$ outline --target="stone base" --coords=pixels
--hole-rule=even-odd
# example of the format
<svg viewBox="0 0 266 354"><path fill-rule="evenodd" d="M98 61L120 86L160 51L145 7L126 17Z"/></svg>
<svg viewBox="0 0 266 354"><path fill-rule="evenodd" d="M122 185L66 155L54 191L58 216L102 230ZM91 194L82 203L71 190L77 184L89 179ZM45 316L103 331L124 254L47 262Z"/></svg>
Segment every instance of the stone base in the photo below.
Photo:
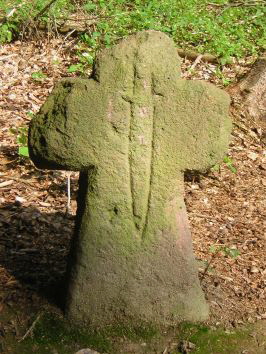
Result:
<svg viewBox="0 0 266 354"><path fill-rule="evenodd" d="M143 322L155 325L173 325L183 321L205 321L208 317L208 307L205 301L203 293L200 287L191 245L191 241L185 209L182 209L177 217L179 229L179 237L166 232L161 233L153 242L136 242L135 247L126 250L118 244L96 245L87 234L87 239L90 243L86 249L86 254L80 249L76 251L75 264L72 270L66 311L69 318L81 325L88 324L98 328L108 325L138 325Z"/></svg>

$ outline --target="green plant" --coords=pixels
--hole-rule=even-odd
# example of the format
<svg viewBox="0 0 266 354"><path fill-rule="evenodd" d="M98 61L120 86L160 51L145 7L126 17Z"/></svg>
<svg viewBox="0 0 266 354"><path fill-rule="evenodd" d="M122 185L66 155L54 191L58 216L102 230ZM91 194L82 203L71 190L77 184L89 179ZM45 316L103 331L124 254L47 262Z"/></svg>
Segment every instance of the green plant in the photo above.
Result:
<svg viewBox="0 0 266 354"><path fill-rule="evenodd" d="M233 161L229 156L225 156L223 160L223 161L227 167L228 167L230 171L236 174L237 172L237 170L235 166L234 167L234 163Z"/></svg>
<svg viewBox="0 0 266 354"><path fill-rule="evenodd" d="M74 64L70 66L69 67L67 70L68 73L81 72L81 74L84 70L84 67L82 63L76 63L78 64Z"/></svg>
<svg viewBox="0 0 266 354"><path fill-rule="evenodd" d="M220 68L217 68L215 72L216 76L222 81L223 86L228 86L232 81L232 80L226 77Z"/></svg>
<svg viewBox="0 0 266 354"><path fill-rule="evenodd" d="M17 143L19 147L18 149L18 153L20 157L29 157L28 144L28 127L26 126L20 126L22 127L14 128L10 128L10 132L16 136L16 143Z"/></svg>
<svg viewBox="0 0 266 354"><path fill-rule="evenodd" d="M179 46L192 47L196 47L198 52L210 52L220 57L222 64L230 61L232 57L242 57L248 54L254 54L265 47L265 14L266 10L262 2L258 1L254 6L233 6L231 0L215 0L211 3L207 0L192 0L184 1L166 0L136 1L116 0L111 1L99 0L95 0L92 7L89 1L84 4L84 10L95 16L99 16L99 20L96 26L96 32L100 34L98 37L101 44L105 46L113 43L119 38L138 30L151 29L159 30L168 33L176 41Z"/></svg>
<svg viewBox="0 0 266 354"><path fill-rule="evenodd" d="M19 36L25 28L38 27L38 22L45 23L54 29L59 18L66 18L72 13L77 12L77 6L82 6L86 16L97 19L96 24L81 35L81 41L87 43L87 47L93 52L102 46L110 46L120 38L134 32L146 29L160 30L170 35L180 47L195 48L199 52L209 52L219 57L222 64L230 62L233 57L241 58L247 55L256 55L266 49L266 8L263 0L251 1L243 1L243 6L231 0L189 0L185 1L167 0L136 0L132 1L126 0L98 0L77 2L70 0L57 0L53 2L46 0L25 1L19 0L8 0L0 3L0 14L3 18L0 28L0 42L10 41L12 36Z"/></svg>
<svg viewBox="0 0 266 354"><path fill-rule="evenodd" d="M39 72L34 72L31 74L31 78L36 81L43 81L41 80L48 78L46 77L48 76L41 71L37 71Z"/></svg>
<svg viewBox="0 0 266 354"><path fill-rule="evenodd" d="M67 70L68 73L79 73L84 74L86 73L86 69L90 69L92 67L94 59L95 53L95 51L93 52L88 51L83 49L81 45L77 54L78 58L79 61L75 64L70 65Z"/></svg>
<svg viewBox="0 0 266 354"><path fill-rule="evenodd" d="M215 245L210 246L210 248L209 250L212 254L211 259L207 262L204 270L201 276L201 281L202 281L207 273L211 268L211 264L212 264L219 254L221 254L224 256L226 256L233 259L237 258L240 254L239 250L234 247L220 246L222 245L213 244Z"/></svg>
<svg viewBox="0 0 266 354"><path fill-rule="evenodd" d="M34 113L32 111L28 111L26 114L29 116L27 117L33 118L34 117Z"/></svg>
<svg viewBox="0 0 266 354"><path fill-rule="evenodd" d="M92 66L94 61L95 55L97 51L100 47L101 46L100 33L95 31L90 35L86 33L82 34L80 37L80 41L77 46L77 51L76 53L78 58L78 62L76 64L72 64L67 70L67 72L71 73L75 72L83 74L86 72L86 69L90 69Z"/></svg>
<svg viewBox="0 0 266 354"><path fill-rule="evenodd" d="M237 258L240 254L239 250L233 247L229 247L217 245L213 244L215 245L210 246L210 252L215 254L216 253L220 252L225 256L227 256L233 259Z"/></svg>
<svg viewBox="0 0 266 354"><path fill-rule="evenodd" d="M232 173L236 174L237 172L237 170L234 164L233 158L232 160L229 156L225 156L223 160L223 162ZM221 164L217 164L215 165L210 169L215 172L219 172L221 167Z"/></svg>
<svg viewBox="0 0 266 354"><path fill-rule="evenodd" d="M39 29L36 25L39 21L48 25L50 24L54 24L57 18L68 15L70 13L75 9L71 0L37 0L33 1L27 0L9 0L0 2L0 43L4 43L10 41L15 37L22 35L27 31L31 29Z"/></svg>
<svg viewBox="0 0 266 354"><path fill-rule="evenodd" d="M5 23L0 26L0 43L4 43L9 42L12 40L13 35L13 31L16 30L17 30L17 26L15 24L9 23Z"/></svg>

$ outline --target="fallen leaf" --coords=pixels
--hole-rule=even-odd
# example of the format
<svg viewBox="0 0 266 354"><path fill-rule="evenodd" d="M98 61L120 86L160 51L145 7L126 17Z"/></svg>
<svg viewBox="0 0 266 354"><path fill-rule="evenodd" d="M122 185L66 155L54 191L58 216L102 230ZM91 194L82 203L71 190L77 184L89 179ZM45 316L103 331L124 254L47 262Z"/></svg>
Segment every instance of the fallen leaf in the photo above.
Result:
<svg viewBox="0 0 266 354"><path fill-rule="evenodd" d="M254 161L258 158L258 154L253 152L249 152L247 155L247 157L251 159L253 161Z"/></svg>

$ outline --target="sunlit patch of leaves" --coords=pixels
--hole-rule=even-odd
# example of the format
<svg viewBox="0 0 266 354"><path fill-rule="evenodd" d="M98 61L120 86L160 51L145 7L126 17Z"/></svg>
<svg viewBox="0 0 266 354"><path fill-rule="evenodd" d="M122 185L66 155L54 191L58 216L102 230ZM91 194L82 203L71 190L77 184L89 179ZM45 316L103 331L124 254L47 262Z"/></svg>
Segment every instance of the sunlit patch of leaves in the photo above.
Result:
<svg viewBox="0 0 266 354"><path fill-rule="evenodd" d="M244 2L242 7L229 0L213 0L210 4L209 0L187 0L186 2L173 0L155 0L147 1L137 0L133 1L121 0L108 1L104 0L83 1L78 4L70 0L57 0L49 6L50 0L27 1L17 0L11 0L0 4L0 13L3 19L0 25L0 43L11 41L13 35L19 35L22 27L37 20L47 23L56 23L57 19L68 16L72 13L77 12L78 6L86 16L97 19L96 24L81 35L81 41L86 43L94 53L100 46L109 47L119 39L134 32L148 29L159 30L171 36L179 46L184 47L196 48L200 52L209 52L219 57L222 64L229 63L234 56L238 58L256 54L266 49L265 27L266 9L263 1L249 2Z"/></svg>

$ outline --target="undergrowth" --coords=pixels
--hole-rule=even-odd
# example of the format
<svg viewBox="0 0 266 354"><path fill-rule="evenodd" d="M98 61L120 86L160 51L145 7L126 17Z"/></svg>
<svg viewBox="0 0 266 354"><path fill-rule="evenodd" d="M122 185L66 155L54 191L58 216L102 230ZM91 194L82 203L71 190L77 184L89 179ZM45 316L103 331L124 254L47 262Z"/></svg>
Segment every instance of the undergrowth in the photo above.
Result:
<svg viewBox="0 0 266 354"><path fill-rule="evenodd" d="M132 1L122 0L34 0L1 0L0 5L0 43L4 43L26 34L29 29L37 29L39 23L46 24L47 29L56 29L57 21L74 13L78 13L95 20L93 25L87 27L86 31L80 34L81 41L91 49L91 54L83 61L92 62L96 50L102 46L110 46L120 38L136 31L151 29L163 31L172 37L180 47L195 48L199 52L209 52L221 58L222 63L230 62L231 57L240 58L249 55L256 55L266 48L266 8L264 0L210 0L136 0Z"/></svg>

